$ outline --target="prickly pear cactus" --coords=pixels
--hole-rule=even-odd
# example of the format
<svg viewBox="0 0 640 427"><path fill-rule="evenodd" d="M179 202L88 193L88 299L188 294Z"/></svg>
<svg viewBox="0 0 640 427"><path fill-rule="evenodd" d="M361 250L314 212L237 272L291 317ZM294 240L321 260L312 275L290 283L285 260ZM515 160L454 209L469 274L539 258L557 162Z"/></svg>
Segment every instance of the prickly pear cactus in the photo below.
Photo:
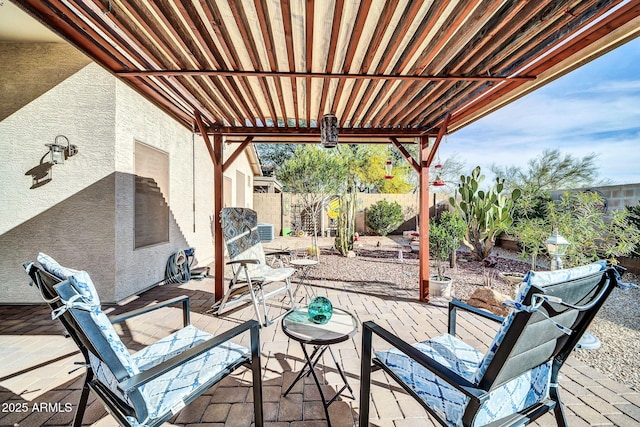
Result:
<svg viewBox="0 0 640 427"><path fill-rule="evenodd" d="M483 260L489 256L494 245L496 236L501 232L507 229L513 222L512 213L515 201L520 197L521 191L516 189L509 195L502 194L504 187L504 179L497 177L495 182L487 192L479 188L485 177L481 173L481 169L478 165L472 172L470 176L461 176L461 181L458 187L459 198L449 198L450 203L458 212L467 225L467 230L462 242L468 247L476 260Z"/></svg>

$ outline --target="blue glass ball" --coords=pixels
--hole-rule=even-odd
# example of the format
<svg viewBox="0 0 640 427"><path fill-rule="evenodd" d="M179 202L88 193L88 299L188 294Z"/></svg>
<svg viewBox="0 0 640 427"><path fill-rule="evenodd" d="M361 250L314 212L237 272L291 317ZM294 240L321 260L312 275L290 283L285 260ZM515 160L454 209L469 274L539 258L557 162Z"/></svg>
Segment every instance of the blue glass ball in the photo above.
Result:
<svg viewBox="0 0 640 427"><path fill-rule="evenodd" d="M327 298L319 296L312 299L308 307L308 318L313 322L319 324L326 324L330 319L333 311L331 302Z"/></svg>

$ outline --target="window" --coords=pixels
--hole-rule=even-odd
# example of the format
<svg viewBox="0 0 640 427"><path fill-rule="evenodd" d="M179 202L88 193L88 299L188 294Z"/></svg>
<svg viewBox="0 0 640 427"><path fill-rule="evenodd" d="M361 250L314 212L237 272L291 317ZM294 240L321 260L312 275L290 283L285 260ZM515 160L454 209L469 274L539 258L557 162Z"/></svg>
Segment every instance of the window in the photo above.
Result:
<svg viewBox="0 0 640 427"><path fill-rule="evenodd" d="M169 241L169 157L167 153L136 141L135 146L135 202L134 215L135 219L134 230L135 248L142 247Z"/></svg>

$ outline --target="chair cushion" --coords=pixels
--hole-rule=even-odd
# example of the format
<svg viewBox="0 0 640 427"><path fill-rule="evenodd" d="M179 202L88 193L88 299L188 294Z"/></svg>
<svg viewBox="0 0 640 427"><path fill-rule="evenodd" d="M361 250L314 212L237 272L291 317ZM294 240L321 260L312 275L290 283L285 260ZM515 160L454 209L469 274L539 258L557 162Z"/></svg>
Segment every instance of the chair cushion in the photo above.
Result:
<svg viewBox="0 0 640 427"><path fill-rule="evenodd" d="M191 393L220 374L231 364L238 361L245 356L250 353L249 349L231 342L226 342L153 380L142 387L141 392L145 399L147 410L151 419L157 418L165 414ZM132 355L133 359L142 371L149 369L170 358L184 352L213 337L213 335L202 331L192 326L187 326Z"/></svg>
<svg viewBox="0 0 640 427"><path fill-rule="evenodd" d="M469 401L466 396L427 369L398 350L375 352L379 360L390 369L423 400L423 402L451 426L461 426L465 408ZM523 409L547 397L550 377L550 362L530 371L490 392L488 400L483 404L474 421L474 425L484 425ZM421 343L413 344L421 352L469 380L473 378L483 355L460 340L447 334Z"/></svg>
<svg viewBox="0 0 640 427"><path fill-rule="evenodd" d="M67 280L69 277L78 272L78 270L76 270L61 266L60 264L51 257L43 253L38 253L37 260L46 271L62 280Z"/></svg>
<svg viewBox="0 0 640 427"><path fill-rule="evenodd" d="M540 288L547 286L572 280L588 276L599 271L606 269L606 261L600 261L587 265L568 269L540 272L530 271L525 277L514 300L517 303L523 303L526 296L532 286L536 286ZM515 316L515 312L511 312L504 320L498 330L477 372L473 382L478 384L484 375L496 352L499 346L502 342Z"/></svg>
<svg viewBox="0 0 640 427"><path fill-rule="evenodd" d="M374 352L377 358L399 376L401 380L420 396L423 401L442 418L454 425L461 419L468 400L464 395L427 369L397 349ZM464 342L450 335L445 334L424 342L412 345L426 355L469 380L473 377L482 358L482 354Z"/></svg>
<svg viewBox="0 0 640 427"><path fill-rule="evenodd" d="M273 268L267 265L261 264L250 266L249 274L254 281L258 280L264 283L268 283L284 281L294 274L296 270L293 268L288 267L278 268ZM242 269L239 275L240 280L247 280L243 270Z"/></svg>

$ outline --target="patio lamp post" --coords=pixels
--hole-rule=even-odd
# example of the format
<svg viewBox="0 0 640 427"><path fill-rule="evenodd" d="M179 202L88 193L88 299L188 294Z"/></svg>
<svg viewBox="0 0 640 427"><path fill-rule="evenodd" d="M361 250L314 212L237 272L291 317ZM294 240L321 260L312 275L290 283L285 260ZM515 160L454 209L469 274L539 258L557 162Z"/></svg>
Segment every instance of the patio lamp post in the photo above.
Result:
<svg viewBox="0 0 640 427"><path fill-rule="evenodd" d="M563 236L559 235L557 228L555 228L553 233L545 242L548 252L551 258L551 264L550 269L553 270L563 269L563 265L561 257L565 255L568 247L569 243Z"/></svg>

